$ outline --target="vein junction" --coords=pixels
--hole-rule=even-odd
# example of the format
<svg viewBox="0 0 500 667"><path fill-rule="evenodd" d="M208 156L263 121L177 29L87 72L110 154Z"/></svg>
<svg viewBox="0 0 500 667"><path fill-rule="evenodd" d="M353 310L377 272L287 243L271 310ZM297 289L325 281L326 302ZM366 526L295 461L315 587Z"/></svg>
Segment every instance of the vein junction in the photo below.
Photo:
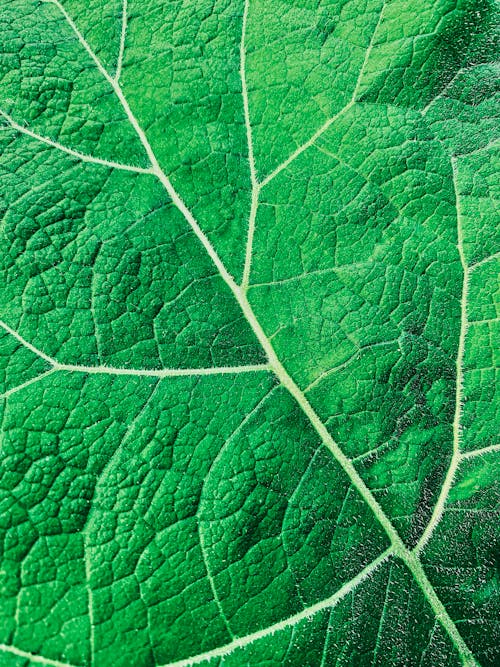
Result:
<svg viewBox="0 0 500 667"><path fill-rule="evenodd" d="M60 363L36 348L3 322L0 325L26 347L46 361L52 368L48 372L59 370L90 373L108 373L120 375L142 375L158 377L272 370L294 398L310 421L319 436L348 476L358 492L371 509L384 529L391 543L391 548L330 599L298 614L291 620L282 622L243 638L233 640L231 644L206 654L173 663L170 667L179 667L196 664L217 656L224 655L237 648L310 616L321 608L334 604L344 590L348 592L368 575L391 553L403 560L417 582L439 621L456 647L464 665L478 665L454 623L438 597L419 560L419 549L409 550L352 463L332 437L303 392L288 373L276 354L271 341L266 335L247 298L247 290L251 265L253 234L260 190L321 136L336 119L354 105L367 59L363 64L350 102L335 116L329 119L301 146L270 174L259 182L255 170L246 78L245 31L248 14L248 0L245 0L240 65L245 122L247 133L252 195L244 274L242 284L238 286L211 243L161 167L147 138L122 91L119 81L125 39L126 17L126 2L123 6L124 15L118 67L114 77L108 73L67 12L58 0L48 0L58 8L83 48L111 87L144 148L150 163L148 168L139 168L106 161L80 153L39 135L18 124L4 113L3 117L14 129L79 159L105 166L154 175L161 183L172 201L182 214L229 288L268 357L268 363L260 366L231 367L220 369L175 369L155 370L75 366ZM454 449L452 463L447 478L450 487L456 469L462 457L459 450L463 352L467 322L465 314L468 278L464 277L462 326L457 364L457 407L454 426ZM441 516L437 508L427 530L429 536ZM35 661L68 667L62 663L39 658ZM446 481L441 495L443 508L447 495ZM0 646L4 650L29 656L10 647ZM375 29L369 49L371 49L375 35Z"/></svg>

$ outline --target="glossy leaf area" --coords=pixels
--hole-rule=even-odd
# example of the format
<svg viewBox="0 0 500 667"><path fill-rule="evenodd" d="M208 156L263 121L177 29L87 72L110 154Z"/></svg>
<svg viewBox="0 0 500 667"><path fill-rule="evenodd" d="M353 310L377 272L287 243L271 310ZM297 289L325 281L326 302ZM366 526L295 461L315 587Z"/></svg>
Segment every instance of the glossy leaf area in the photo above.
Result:
<svg viewBox="0 0 500 667"><path fill-rule="evenodd" d="M500 665L498 365L499 357L498 118L497 9L487 0L55 0L0 0L1 343L2 417L0 488L0 667L280 666L492 667Z"/></svg>

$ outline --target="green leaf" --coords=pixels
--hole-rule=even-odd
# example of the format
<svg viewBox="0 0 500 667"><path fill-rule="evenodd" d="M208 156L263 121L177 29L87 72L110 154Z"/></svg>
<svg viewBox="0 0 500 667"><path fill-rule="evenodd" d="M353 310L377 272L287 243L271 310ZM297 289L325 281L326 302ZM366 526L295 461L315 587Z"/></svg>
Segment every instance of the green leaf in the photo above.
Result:
<svg viewBox="0 0 500 667"><path fill-rule="evenodd" d="M323 0L62 0L4 0L0 6L1 337L2 423L0 489L0 666L129 667L212 665L495 667L500 661L499 325L498 122L497 10L491 1Z"/></svg>

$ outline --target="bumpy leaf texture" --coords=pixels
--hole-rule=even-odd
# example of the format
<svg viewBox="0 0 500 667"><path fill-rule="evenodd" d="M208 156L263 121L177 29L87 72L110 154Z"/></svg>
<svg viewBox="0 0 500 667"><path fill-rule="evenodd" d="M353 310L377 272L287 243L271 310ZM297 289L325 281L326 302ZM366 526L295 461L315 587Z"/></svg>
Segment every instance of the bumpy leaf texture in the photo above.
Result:
<svg viewBox="0 0 500 667"><path fill-rule="evenodd" d="M497 8L486 0L0 0L1 238L2 431L0 481L0 666L78 667L221 666L491 667L500 665L499 332L498 144L494 140L498 127Z"/></svg>

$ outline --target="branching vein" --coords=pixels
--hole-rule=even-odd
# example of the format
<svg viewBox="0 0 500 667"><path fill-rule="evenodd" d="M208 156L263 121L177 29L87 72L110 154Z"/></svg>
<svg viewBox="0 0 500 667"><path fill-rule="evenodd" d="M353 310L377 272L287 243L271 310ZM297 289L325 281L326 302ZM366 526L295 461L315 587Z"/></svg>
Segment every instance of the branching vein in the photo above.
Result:
<svg viewBox="0 0 500 667"><path fill-rule="evenodd" d="M240 45L240 76L241 82L245 124L246 130L248 150L248 156L251 184L251 202L247 236L245 260L242 283L242 287L245 291L248 287L250 276L252 258L253 242L260 190L260 185L257 178L254 153L252 131L250 117L246 68L246 35L249 6L249 0L245 0L242 24L242 33Z"/></svg>
<svg viewBox="0 0 500 667"><path fill-rule="evenodd" d="M460 307L461 311L460 320L460 326L456 364L455 407L453 425L453 447L451 461L432 515L420 539L415 548L417 555L424 548L442 517L447 499L460 463L461 421L463 406L464 358L468 321L467 307L469 287L469 277L470 271L465 257L461 203L458 182L458 171L456 158L452 158L451 163L456 202L457 220L457 247L463 273L462 289Z"/></svg>
<svg viewBox="0 0 500 667"><path fill-rule="evenodd" d="M89 374L152 377L156 378L206 376L211 375L248 373L268 371L272 370L270 365L266 363L261 364L199 368L172 368L152 369L117 367L103 365L93 366L62 363L42 351L30 343L17 332L4 322L0 320L0 327L10 334L25 347L36 355L49 363L52 368L48 371L2 394L0 398L4 398L56 371L62 371Z"/></svg>
<svg viewBox="0 0 500 667"><path fill-rule="evenodd" d="M483 456L493 452L500 452L500 444L495 444L467 452L461 454L461 461L466 460L474 458Z"/></svg>
<svg viewBox="0 0 500 667"><path fill-rule="evenodd" d="M386 6L386 0L382 0L381 10L380 11L377 22L373 31L371 37L368 47L365 53L364 59L359 73L353 93L352 98L353 103L357 99L361 86L363 77L372 52L373 48L375 44L375 39L382 21L384 13Z"/></svg>
<svg viewBox="0 0 500 667"><path fill-rule="evenodd" d="M201 553L207 577L209 582L213 597L221 618L225 626L230 638L234 638L234 634L232 630L228 619L223 607L217 588L208 557L207 549L205 541L205 523L198 521L198 533Z"/></svg>
<svg viewBox="0 0 500 667"><path fill-rule="evenodd" d="M87 374L97 374L152 377L158 378L175 377L185 377L245 373L267 371L272 370L268 364L263 364L236 366L226 366L206 368L191 368L141 369L113 367L107 366L87 366L56 363L55 370L84 373Z"/></svg>
<svg viewBox="0 0 500 667"><path fill-rule="evenodd" d="M5 399L29 386L38 382L57 371L53 368L32 378L27 381L20 384L0 394L0 399Z"/></svg>
<svg viewBox="0 0 500 667"><path fill-rule="evenodd" d="M197 514L198 518L197 522L200 547L205 568L212 593L222 619L229 635L234 640L234 635L220 599L217 588L208 557L208 553L205 541L205 524L210 522L203 520L202 511L204 506L205 494L205 488L212 472L230 445L240 434L247 425L262 408L264 404L268 402L273 395L276 387L273 388L262 396L253 409L246 414L244 418L233 432L225 440L225 442L212 462L204 477Z"/></svg>
<svg viewBox="0 0 500 667"><path fill-rule="evenodd" d="M47 658L19 649L15 647L4 644L0 644L0 651L11 654L29 661L33 663L48 665L54 667L75 667L68 663L63 662Z"/></svg>
<svg viewBox="0 0 500 667"><path fill-rule="evenodd" d="M92 586L91 585L91 570L90 549L87 534L83 532L84 565L85 563L85 583L87 594L87 600L89 620L89 643L90 665L94 665L95 645L95 633L94 602Z"/></svg>
<svg viewBox="0 0 500 667"><path fill-rule="evenodd" d="M306 150L312 146L329 128L335 121L349 110L355 104L369 58L374 45L375 37L381 22L386 4L385 0L381 5L381 10L362 64L355 85L351 98L345 106L331 118L327 119L323 125L305 142L301 145L266 177L261 181L261 187L264 187Z"/></svg>
<svg viewBox="0 0 500 667"><path fill-rule="evenodd" d="M73 149L47 137L41 135L18 123L8 114L4 111L0 110L0 118L3 118L10 127L20 133L51 147L63 152L80 161L110 168L143 174L152 174L152 169L129 165L96 157Z"/></svg>
<svg viewBox="0 0 500 667"><path fill-rule="evenodd" d="M351 580L345 584L333 595L321 601L286 619L248 635L234 639L231 643L192 657L162 666L163 667L187 667L209 661L214 658L226 656L257 641L282 630L295 627L300 622L311 618L323 610L332 608L347 595L353 591L363 582L368 579L381 564L388 559L392 552L389 548Z"/></svg>
<svg viewBox="0 0 500 667"><path fill-rule="evenodd" d="M304 390L306 394L329 376L335 374L349 366L353 361L358 360L365 351L370 351L374 348L391 346L389 347L398 347L400 341L396 340L390 340L361 346L343 362L320 373Z"/></svg>
<svg viewBox="0 0 500 667"><path fill-rule="evenodd" d="M44 352L37 348L24 338L16 331L9 326L4 321L0 320L0 327L3 329L20 343L34 354L39 357L46 361L53 366L57 365L58 362L53 358L46 354Z"/></svg>
<svg viewBox="0 0 500 667"><path fill-rule="evenodd" d="M285 169L306 150L312 146L327 130L333 123L350 109L354 105L354 101L352 98L339 112L329 119L305 142L296 149L296 150L261 181L261 187L265 186L276 177L279 173Z"/></svg>
<svg viewBox="0 0 500 667"><path fill-rule="evenodd" d="M120 78L123 65L123 61L127 28L127 0L123 0L122 4L121 23L121 29L119 49L116 70L114 79L118 82Z"/></svg>
<svg viewBox="0 0 500 667"><path fill-rule="evenodd" d="M477 262L470 265L469 268L469 272L475 271L475 270L488 263L497 260L495 259L500 259L500 251L498 252L493 254Z"/></svg>

